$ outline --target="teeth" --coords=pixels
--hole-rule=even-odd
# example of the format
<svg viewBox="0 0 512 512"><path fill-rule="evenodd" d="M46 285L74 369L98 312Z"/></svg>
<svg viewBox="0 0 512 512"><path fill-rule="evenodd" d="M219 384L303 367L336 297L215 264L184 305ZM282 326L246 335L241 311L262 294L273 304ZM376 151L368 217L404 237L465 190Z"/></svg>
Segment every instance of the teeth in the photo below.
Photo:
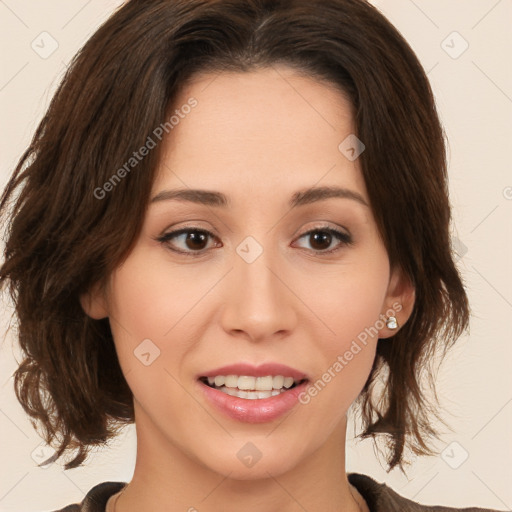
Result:
<svg viewBox="0 0 512 512"><path fill-rule="evenodd" d="M248 399L263 399L278 395L285 390L250 391L246 391L240 390L236 388L230 388L223 386L217 389L231 396Z"/></svg>
<svg viewBox="0 0 512 512"><path fill-rule="evenodd" d="M229 375L225 377L225 386L227 387L236 388L238 384L238 377L234 375Z"/></svg>
<svg viewBox="0 0 512 512"><path fill-rule="evenodd" d="M219 388L223 386L230 388L246 391L248 390L263 391L281 390L283 387L287 389L291 387L294 383L294 379L291 377L285 377L280 375L276 376L252 377L254 376L238 376L234 375L209 377L208 378L208 383Z"/></svg>
<svg viewBox="0 0 512 512"><path fill-rule="evenodd" d="M286 379L282 376L277 376L272 379L272 388L277 389L281 389L284 385ZM291 379L291 383L289 387L292 385L293 385L293 379Z"/></svg>

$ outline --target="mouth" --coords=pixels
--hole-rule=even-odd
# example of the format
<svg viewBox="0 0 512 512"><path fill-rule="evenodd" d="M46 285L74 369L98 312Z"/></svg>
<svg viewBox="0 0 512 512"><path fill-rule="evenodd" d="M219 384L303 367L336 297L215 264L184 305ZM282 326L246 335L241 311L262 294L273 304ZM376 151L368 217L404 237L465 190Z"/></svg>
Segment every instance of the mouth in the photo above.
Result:
<svg viewBox="0 0 512 512"><path fill-rule="evenodd" d="M239 398L252 399L265 399L280 395L304 383L309 382L307 378L296 379L292 377L285 377L281 375L254 376L242 375L218 375L214 376L201 376L198 380L209 387L231 396Z"/></svg>
<svg viewBox="0 0 512 512"><path fill-rule="evenodd" d="M267 363L257 366L247 363L239 363L221 367L196 375L196 381L205 400L215 409L236 422L259 424L274 421L295 407L300 403L300 396L306 389L310 380L310 376L300 371L279 363Z"/></svg>

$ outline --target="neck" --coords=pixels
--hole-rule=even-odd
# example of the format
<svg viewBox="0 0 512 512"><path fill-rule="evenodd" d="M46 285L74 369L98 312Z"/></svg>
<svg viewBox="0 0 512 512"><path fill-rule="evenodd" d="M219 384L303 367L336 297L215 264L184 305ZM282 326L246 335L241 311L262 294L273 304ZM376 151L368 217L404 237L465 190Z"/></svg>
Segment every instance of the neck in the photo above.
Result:
<svg viewBox="0 0 512 512"><path fill-rule="evenodd" d="M169 439L147 418L142 410L136 406L137 456L133 478L115 501L115 512L130 512L138 510L147 510L173 512L233 512L241 510L245 512L302 512L306 510L323 510L327 512L368 512L364 501L355 489L348 482L345 470L345 453L346 419L334 429L327 441L309 453L305 453L295 465L287 463L286 452L277 448L278 457L264 457L270 451L265 443L266 436L240 436L227 440L235 447L235 454L243 447L251 453L249 446L259 446L263 448L260 458L249 470L238 461L228 460L226 471L221 472L204 463L207 458L204 453L197 454L184 452L179 445L180 440Z"/></svg>

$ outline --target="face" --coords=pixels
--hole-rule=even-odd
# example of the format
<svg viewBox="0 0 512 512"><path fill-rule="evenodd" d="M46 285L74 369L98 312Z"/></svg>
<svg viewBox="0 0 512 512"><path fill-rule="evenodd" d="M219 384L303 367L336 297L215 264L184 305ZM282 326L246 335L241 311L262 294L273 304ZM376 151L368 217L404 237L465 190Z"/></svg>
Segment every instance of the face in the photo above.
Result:
<svg viewBox="0 0 512 512"><path fill-rule="evenodd" d="M407 319L400 276L390 270L388 257L376 227L359 163L337 147L355 131L350 104L337 89L283 67L238 74L203 75L194 80L176 101L176 110L196 99L194 108L184 108L169 137L139 239L127 259L111 276L106 294L96 297L87 311L94 317L109 316L119 360L134 397L139 443L157 439L162 451L170 450L209 470L241 479L257 478L269 472L276 475L293 468L329 443L343 428L347 409L360 393L373 364L377 339L393 335L381 319L394 312L401 325ZM293 388L274 397L258 400L235 398L211 388L198 379L223 366L243 363L255 366L271 363L283 364L306 377L299 396ZM240 462L245 452L262 458L251 467ZM305 194L323 187L338 189L336 194ZM211 195L191 194L191 190L208 191ZM177 196L173 191L187 191L189 196ZM289 371L273 369L275 377ZM250 372L234 371L227 374L244 375Z"/></svg>

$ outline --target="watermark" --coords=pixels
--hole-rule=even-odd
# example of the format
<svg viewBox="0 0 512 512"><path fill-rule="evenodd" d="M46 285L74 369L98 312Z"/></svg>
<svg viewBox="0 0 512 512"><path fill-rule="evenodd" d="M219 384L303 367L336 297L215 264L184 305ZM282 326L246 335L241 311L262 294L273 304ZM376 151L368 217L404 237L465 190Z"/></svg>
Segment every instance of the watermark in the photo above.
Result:
<svg viewBox="0 0 512 512"><path fill-rule="evenodd" d="M446 464L453 469L457 469L469 458L469 454L465 448L461 444L456 441L454 441L447 445L441 453L441 457Z"/></svg>
<svg viewBox="0 0 512 512"><path fill-rule="evenodd" d="M453 59L457 59L469 48L469 44L467 40L457 31L452 31L441 43L441 48Z"/></svg>
<svg viewBox="0 0 512 512"><path fill-rule="evenodd" d="M463 258L468 251L468 247L458 238L454 236L451 239L452 248L454 253L454 260L457 261Z"/></svg>
<svg viewBox="0 0 512 512"><path fill-rule="evenodd" d="M32 50L43 59L47 59L58 49L59 45L57 41L51 34L46 31L43 31L32 41L31 46Z"/></svg>
<svg viewBox="0 0 512 512"><path fill-rule="evenodd" d="M508 186L503 189L503 194L504 198L508 200L512 200L512 186Z"/></svg>
<svg viewBox="0 0 512 512"><path fill-rule="evenodd" d="M312 398L318 395L319 392L323 390L330 381L334 378L353 360L356 355L360 353L363 347L361 345L366 346L368 341L369 337L375 337L381 329L386 326L385 318L393 316L403 309L401 303L395 302L390 309L388 309L384 315L381 314L379 319L371 326L366 328L358 334L357 338L353 340L349 348L342 355L338 355L336 361L323 373L321 377L312 384L307 387L307 389L299 394L298 399L301 404L305 405L309 404Z"/></svg>
<svg viewBox="0 0 512 512"><path fill-rule="evenodd" d="M46 444L45 442L41 442L31 453L31 457L37 464L39 468L45 469L51 466L51 465L56 459L56 453L54 449Z"/></svg>
<svg viewBox="0 0 512 512"><path fill-rule="evenodd" d="M148 366L150 365L160 356L161 352L159 348L152 340L148 339L144 339L134 350L133 352L135 356L143 365Z"/></svg>
<svg viewBox="0 0 512 512"><path fill-rule="evenodd" d="M350 134L339 144L338 149L349 161L355 161L364 151L366 147L364 143L354 134Z"/></svg>
<svg viewBox="0 0 512 512"><path fill-rule="evenodd" d="M132 156L119 168L111 176L102 186L94 189L93 194L96 199L101 200L119 184L157 145L162 139L164 135L169 133L173 129L190 113L192 109L198 105L198 101L192 97L178 109L176 109L166 122L162 123L153 130L152 134L148 136L145 143L138 150L133 152Z"/></svg>
<svg viewBox="0 0 512 512"><path fill-rule="evenodd" d="M237 247L236 250L237 254L249 264L255 261L263 252L263 248L256 239L251 236L247 236Z"/></svg>
<svg viewBox="0 0 512 512"><path fill-rule="evenodd" d="M247 442L237 453L237 457L243 464L249 468L252 468L262 457L262 452L251 442Z"/></svg>

